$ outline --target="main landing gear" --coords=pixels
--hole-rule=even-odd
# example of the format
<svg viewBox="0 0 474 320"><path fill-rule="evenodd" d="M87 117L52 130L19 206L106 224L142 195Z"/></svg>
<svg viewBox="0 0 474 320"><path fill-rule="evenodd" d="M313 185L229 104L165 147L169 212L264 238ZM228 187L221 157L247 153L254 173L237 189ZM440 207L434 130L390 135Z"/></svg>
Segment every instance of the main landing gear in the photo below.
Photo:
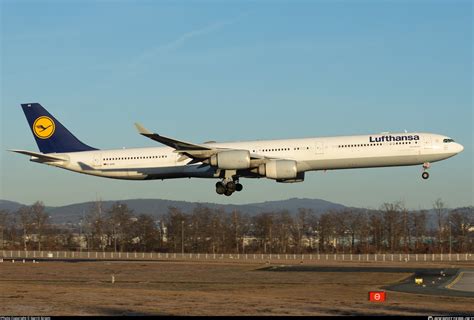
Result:
<svg viewBox="0 0 474 320"><path fill-rule="evenodd" d="M427 162L423 164L423 169L422 178L426 180L427 179L429 178L429 174L426 170L430 168L430 166L431 166L429 162Z"/></svg>
<svg viewBox="0 0 474 320"><path fill-rule="evenodd" d="M242 191L243 187L238 181L239 180L234 181L234 180L227 181L224 179L225 180L216 183L216 193L221 195L223 194L227 196L228 196L232 195L235 191L239 192Z"/></svg>

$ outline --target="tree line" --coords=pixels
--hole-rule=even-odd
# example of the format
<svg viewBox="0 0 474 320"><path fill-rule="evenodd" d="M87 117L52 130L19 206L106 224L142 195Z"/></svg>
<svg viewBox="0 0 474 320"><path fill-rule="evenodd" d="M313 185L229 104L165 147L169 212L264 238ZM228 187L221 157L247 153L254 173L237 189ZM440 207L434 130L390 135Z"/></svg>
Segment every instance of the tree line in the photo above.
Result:
<svg viewBox="0 0 474 320"><path fill-rule="evenodd" d="M188 213L174 207L169 207L166 213L157 218L149 214L137 214L125 204L117 202L105 211L100 201L93 204L80 222L72 226L53 224L42 202L37 202L30 206L25 206L13 212L0 211L0 250L92 250L120 252L131 251L154 252L216 253L350 253L358 254L373 253L457 253L472 252L474 244L474 212L472 207L452 210L446 209L440 198L434 202L431 219L428 210L409 211L400 203L385 203L377 210L346 209L337 211L332 210L319 214L301 207L295 215L286 210L270 211L252 215L236 210L230 213L220 209L198 206Z"/></svg>

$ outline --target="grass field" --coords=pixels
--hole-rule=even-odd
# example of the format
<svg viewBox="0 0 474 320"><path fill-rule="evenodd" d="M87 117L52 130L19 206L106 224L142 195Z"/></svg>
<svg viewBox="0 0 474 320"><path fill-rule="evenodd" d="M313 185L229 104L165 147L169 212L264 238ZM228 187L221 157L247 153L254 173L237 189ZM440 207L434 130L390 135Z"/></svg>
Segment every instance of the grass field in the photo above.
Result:
<svg viewBox="0 0 474 320"><path fill-rule="evenodd" d="M389 292L386 303L372 303L368 301L368 291L405 279L409 274L394 273L272 272L258 271L264 265L216 263L168 262L64 262L19 263L3 262L0 266L0 315L233 315L432 315L474 313L474 298L442 297L394 292ZM112 283L113 274L116 282Z"/></svg>

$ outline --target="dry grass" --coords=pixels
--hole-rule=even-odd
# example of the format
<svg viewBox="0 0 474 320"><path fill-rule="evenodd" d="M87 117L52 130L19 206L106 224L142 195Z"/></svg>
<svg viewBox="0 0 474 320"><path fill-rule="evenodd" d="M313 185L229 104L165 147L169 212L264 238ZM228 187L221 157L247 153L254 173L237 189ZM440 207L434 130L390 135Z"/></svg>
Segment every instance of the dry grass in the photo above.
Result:
<svg viewBox="0 0 474 320"><path fill-rule="evenodd" d="M145 262L88 262L72 263L52 262L35 264L9 263L0 264L0 315L215 315L389 315L425 315L456 314L474 311L472 298L437 297L393 292L388 292L388 301L382 304L367 302L368 292L405 278L409 274L391 273L327 273L305 272L273 272L255 271L263 265L213 263ZM115 275L115 284L111 283L111 276Z"/></svg>

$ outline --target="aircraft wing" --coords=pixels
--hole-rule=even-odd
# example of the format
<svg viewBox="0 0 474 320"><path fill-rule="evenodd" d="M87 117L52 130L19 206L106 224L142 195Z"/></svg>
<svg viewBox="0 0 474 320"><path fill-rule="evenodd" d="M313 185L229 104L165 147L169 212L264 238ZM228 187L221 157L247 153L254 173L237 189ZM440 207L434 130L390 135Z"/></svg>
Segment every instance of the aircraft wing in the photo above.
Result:
<svg viewBox="0 0 474 320"><path fill-rule="evenodd" d="M135 125L140 134L151 139L173 148L179 151L180 150L199 151L214 150L206 146L190 143L174 139L157 134L151 132L136 122Z"/></svg>
<svg viewBox="0 0 474 320"><path fill-rule="evenodd" d="M67 159L59 156L54 156L50 154L44 154L30 151L22 150L7 150L9 151L26 155L38 158L38 159L43 160L47 162L66 161L67 161Z"/></svg>
<svg viewBox="0 0 474 320"><path fill-rule="evenodd" d="M177 153L181 154L183 156L177 161L182 161L187 158L191 158L194 160L193 163L198 162L202 160L207 159L221 151L228 150L230 149L226 148L213 148L208 146L186 142L163 136L152 132L148 130L144 127L138 123L135 123L136 128L140 134L153 140L161 143L175 149ZM259 160L263 160L266 158L255 154L251 154L251 159Z"/></svg>

